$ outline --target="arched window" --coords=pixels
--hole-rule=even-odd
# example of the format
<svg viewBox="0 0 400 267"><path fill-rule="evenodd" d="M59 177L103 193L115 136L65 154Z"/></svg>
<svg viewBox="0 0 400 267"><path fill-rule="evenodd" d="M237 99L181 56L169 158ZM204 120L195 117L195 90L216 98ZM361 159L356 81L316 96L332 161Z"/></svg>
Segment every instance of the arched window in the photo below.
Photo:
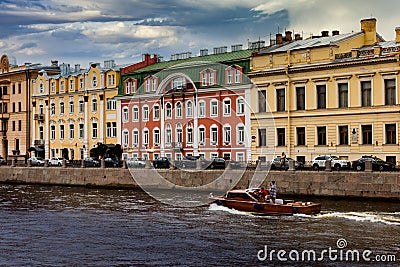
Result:
<svg viewBox="0 0 400 267"><path fill-rule="evenodd" d="M176 108L175 117L178 118L182 118L182 104L181 102L177 102L176 104Z"/></svg>
<svg viewBox="0 0 400 267"><path fill-rule="evenodd" d="M193 105L192 101L189 100L186 105L186 117L193 117Z"/></svg>
<svg viewBox="0 0 400 267"><path fill-rule="evenodd" d="M166 106L166 119L171 119L172 117L172 105L169 103L167 103Z"/></svg>

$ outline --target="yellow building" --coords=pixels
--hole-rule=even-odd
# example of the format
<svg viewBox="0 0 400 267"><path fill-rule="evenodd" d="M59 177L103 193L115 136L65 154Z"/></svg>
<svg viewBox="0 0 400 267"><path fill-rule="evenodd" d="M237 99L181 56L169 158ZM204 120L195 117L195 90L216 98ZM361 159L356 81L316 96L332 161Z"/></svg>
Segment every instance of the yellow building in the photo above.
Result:
<svg viewBox="0 0 400 267"><path fill-rule="evenodd" d="M74 160L81 159L90 156L90 150L100 144L117 144L117 119L116 102L114 98L118 94L119 74L119 68L115 65L113 60L104 61L104 68L98 63L91 63L88 69L82 70L78 64L73 68L64 64L60 66L61 74L50 76L44 71L39 72L38 78L34 80L32 86L33 90L32 103L33 108L32 115L32 144L37 153L44 152L41 156L45 158L56 157L62 157Z"/></svg>
<svg viewBox="0 0 400 267"><path fill-rule="evenodd" d="M304 161L310 161L317 155L334 155L351 160L357 159L363 155L374 155L386 160L395 161L399 160L399 127L400 111L399 78L400 28L395 28L395 41L385 41L376 31L376 18L361 20L361 31L343 34L333 30L331 35L326 30L319 36L303 39L297 33L293 39L290 31L286 32L284 36L278 34L272 45L260 51L252 59L252 72L248 75L257 86L252 92L253 114L252 119L252 147L254 158L265 157L269 159L284 152L292 158Z"/></svg>

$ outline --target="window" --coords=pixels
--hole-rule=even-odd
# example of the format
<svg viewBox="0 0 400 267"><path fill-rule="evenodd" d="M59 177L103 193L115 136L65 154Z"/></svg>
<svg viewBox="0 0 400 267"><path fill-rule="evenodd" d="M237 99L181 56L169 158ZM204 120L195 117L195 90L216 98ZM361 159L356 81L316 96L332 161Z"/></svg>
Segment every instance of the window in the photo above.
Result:
<svg viewBox="0 0 400 267"><path fill-rule="evenodd" d="M42 103L40 104L39 105L39 114L43 115L44 113L44 108Z"/></svg>
<svg viewBox="0 0 400 267"><path fill-rule="evenodd" d="M18 131L22 131L22 120L18 120Z"/></svg>
<svg viewBox="0 0 400 267"><path fill-rule="evenodd" d="M44 86L42 82L40 82L39 87L39 92L40 94L44 92Z"/></svg>
<svg viewBox="0 0 400 267"><path fill-rule="evenodd" d="M15 121L12 121L12 131L15 131Z"/></svg>
<svg viewBox="0 0 400 267"><path fill-rule="evenodd" d="M339 108L344 108L348 107L348 84L346 83L339 83L338 86L339 104Z"/></svg>
<svg viewBox="0 0 400 267"><path fill-rule="evenodd" d="M60 101L60 115L63 115L65 110L64 109L64 103L62 99Z"/></svg>
<svg viewBox="0 0 400 267"><path fill-rule="evenodd" d="M97 77L96 75L93 75L92 80L92 85L93 87L97 87L98 84Z"/></svg>
<svg viewBox="0 0 400 267"><path fill-rule="evenodd" d="M116 137L117 135L117 122L112 122L112 130L111 137Z"/></svg>
<svg viewBox="0 0 400 267"><path fill-rule="evenodd" d="M155 146L158 146L160 143L160 130L158 129L154 129L153 132L153 141Z"/></svg>
<svg viewBox="0 0 400 267"><path fill-rule="evenodd" d="M83 139L84 137L84 125L85 124L81 123L79 125L79 139Z"/></svg>
<svg viewBox="0 0 400 267"><path fill-rule="evenodd" d="M192 101L188 101L186 105L186 116L187 118L192 117L193 117L193 105Z"/></svg>
<svg viewBox="0 0 400 267"><path fill-rule="evenodd" d="M362 125L362 144L372 144L372 125Z"/></svg>
<svg viewBox="0 0 400 267"><path fill-rule="evenodd" d="M244 153L242 152L237 152L236 155L236 161L243 162L245 161Z"/></svg>
<svg viewBox="0 0 400 267"><path fill-rule="evenodd" d="M176 142L180 143L180 145L183 141L183 132L181 127L179 125L176 129Z"/></svg>
<svg viewBox="0 0 400 267"><path fill-rule="evenodd" d="M193 129L192 127L188 127L186 131L187 131L187 142L188 144L192 144L193 142Z"/></svg>
<svg viewBox="0 0 400 267"><path fill-rule="evenodd" d="M126 81L125 84L125 94L130 94L131 93L131 89L130 86L131 88L131 83L128 81Z"/></svg>
<svg viewBox="0 0 400 267"><path fill-rule="evenodd" d="M132 110L133 117L133 121L139 121L139 110L138 106L134 106Z"/></svg>
<svg viewBox="0 0 400 267"><path fill-rule="evenodd" d="M124 147L128 147L129 145L129 132L125 130L124 130L122 134L122 142Z"/></svg>
<svg viewBox="0 0 400 267"><path fill-rule="evenodd" d="M245 110L245 106L244 99L242 98L238 98L237 101L237 106L236 111L237 115L243 115Z"/></svg>
<svg viewBox="0 0 400 267"><path fill-rule="evenodd" d="M266 90L261 90L263 91L258 91L258 112L266 112Z"/></svg>
<svg viewBox="0 0 400 267"><path fill-rule="evenodd" d="M80 89L84 88L84 80L85 79L81 78L79 80L80 85Z"/></svg>
<svg viewBox="0 0 400 267"><path fill-rule="evenodd" d="M144 129L143 132L143 145L145 145L145 146L149 144L149 131L148 129Z"/></svg>
<svg viewBox="0 0 400 267"><path fill-rule="evenodd" d="M348 126L339 126L339 145L348 145L349 143L349 137Z"/></svg>
<svg viewBox="0 0 400 267"><path fill-rule="evenodd" d="M53 92L54 94L55 90L55 83L53 80L51 83L51 92Z"/></svg>
<svg viewBox="0 0 400 267"><path fill-rule="evenodd" d="M158 105L154 105L153 108L153 120L159 120L160 118L160 106Z"/></svg>
<svg viewBox="0 0 400 267"><path fill-rule="evenodd" d="M107 122L106 125L106 137L116 137L113 134L113 123L109 122Z"/></svg>
<svg viewBox="0 0 400 267"><path fill-rule="evenodd" d="M55 115L55 104L53 101L50 105L50 113L51 115Z"/></svg>
<svg viewBox="0 0 400 267"><path fill-rule="evenodd" d="M69 83L70 81L70 90L73 91L75 89L74 80L70 80Z"/></svg>
<svg viewBox="0 0 400 267"><path fill-rule="evenodd" d="M83 113L84 111L84 100L83 99L79 99L78 107L78 111L79 113Z"/></svg>
<svg viewBox="0 0 400 267"><path fill-rule="evenodd" d="M207 73L205 72L203 72L201 76L202 78L202 86L207 86Z"/></svg>
<svg viewBox="0 0 400 267"><path fill-rule="evenodd" d="M39 126L39 139L42 140L44 139L44 127L43 126Z"/></svg>
<svg viewBox="0 0 400 267"><path fill-rule="evenodd" d="M183 89L183 88L185 84L185 79L183 78L177 78L173 80L172 83L172 88L176 90L180 90Z"/></svg>
<svg viewBox="0 0 400 267"><path fill-rule="evenodd" d="M396 124L386 124L385 126L386 140L386 144L396 144Z"/></svg>
<svg viewBox="0 0 400 267"><path fill-rule="evenodd" d="M198 105L199 107L199 117L205 117L206 115L206 105L205 101L199 101Z"/></svg>
<svg viewBox="0 0 400 267"><path fill-rule="evenodd" d="M94 98L92 100L92 112L97 112L97 100L98 99Z"/></svg>
<svg viewBox="0 0 400 267"><path fill-rule="evenodd" d="M210 104L210 109L211 117L219 116L218 115L218 101L216 100L212 100Z"/></svg>
<svg viewBox="0 0 400 267"><path fill-rule="evenodd" d="M244 144L245 138L245 130L244 126L240 126L238 127L237 140L238 144Z"/></svg>
<svg viewBox="0 0 400 267"><path fill-rule="evenodd" d="M285 128L277 128L277 146L284 146L286 145L285 138Z"/></svg>
<svg viewBox="0 0 400 267"><path fill-rule="evenodd" d="M178 118L182 118L182 104L181 102L177 102L176 105L176 110L175 117Z"/></svg>
<svg viewBox="0 0 400 267"><path fill-rule="evenodd" d="M318 145L326 145L327 143L326 136L327 138L326 133L326 127L324 126L319 126L321 127L317 127Z"/></svg>
<svg viewBox="0 0 400 267"><path fill-rule="evenodd" d="M60 139L63 140L64 139L65 131L64 133L65 129L64 125L60 125Z"/></svg>
<svg viewBox="0 0 400 267"><path fill-rule="evenodd" d="M210 129L210 137L211 145L216 145L218 141L218 127L214 126L213 125Z"/></svg>
<svg viewBox="0 0 400 267"><path fill-rule="evenodd" d="M235 72L235 83L240 83L241 81L241 71L238 69L236 69Z"/></svg>
<svg viewBox="0 0 400 267"><path fill-rule="evenodd" d="M277 111L285 111L285 89L278 89L276 90L277 96Z"/></svg>
<svg viewBox="0 0 400 267"><path fill-rule="evenodd" d="M20 84L18 84L18 94L21 94L22 92L22 85Z"/></svg>
<svg viewBox="0 0 400 267"><path fill-rule="evenodd" d="M129 114L128 109L127 107L124 107L122 111L123 112L122 117L123 122L128 122L129 118Z"/></svg>
<svg viewBox="0 0 400 267"><path fill-rule="evenodd" d="M206 132L204 127L199 127L199 144L201 145L205 145L206 137Z"/></svg>
<svg viewBox="0 0 400 267"><path fill-rule="evenodd" d="M361 90L362 106L365 107L370 106L372 105L371 100L371 81L362 81L361 84Z"/></svg>
<svg viewBox="0 0 400 267"><path fill-rule="evenodd" d="M233 76L233 70L231 69L229 69L227 75L227 84L232 84Z"/></svg>
<svg viewBox="0 0 400 267"><path fill-rule="evenodd" d="M74 102L73 97L70 97L69 102L69 113L72 114L74 113Z"/></svg>
<svg viewBox="0 0 400 267"><path fill-rule="evenodd" d="M320 109L325 109L326 107L326 85L317 85L317 108Z"/></svg>
<svg viewBox="0 0 400 267"><path fill-rule="evenodd" d="M385 90L385 105L395 105L396 103L396 86L395 79L386 79L384 80Z"/></svg>
<svg viewBox="0 0 400 267"><path fill-rule="evenodd" d="M143 119L143 121L148 121L149 119L149 108L148 106L144 106L142 107L143 111L143 115L142 113Z"/></svg>
<svg viewBox="0 0 400 267"><path fill-rule="evenodd" d="M55 127L56 129L55 125L51 125L50 128L50 138L51 140L55 140L56 138L56 132Z"/></svg>
<svg viewBox="0 0 400 267"><path fill-rule="evenodd" d="M305 110L305 87L296 87L296 109L299 110Z"/></svg>
<svg viewBox="0 0 400 267"><path fill-rule="evenodd" d="M98 135L97 130L98 125L97 122L93 122L92 125L92 138L97 138Z"/></svg>
<svg viewBox="0 0 400 267"><path fill-rule="evenodd" d="M108 74L108 86L111 86L115 84L115 75L114 74L110 74L109 76Z"/></svg>
<svg viewBox="0 0 400 267"><path fill-rule="evenodd" d="M267 144L267 140L266 129L264 128L260 128L262 129L258 129L258 146L266 146Z"/></svg>
<svg viewBox="0 0 400 267"><path fill-rule="evenodd" d="M166 131L166 144L171 145L172 141L172 131L171 126L167 126Z"/></svg>
<svg viewBox="0 0 400 267"><path fill-rule="evenodd" d="M132 137L132 143L135 147L136 146L138 145L139 137L139 131L137 130L133 130Z"/></svg>
<svg viewBox="0 0 400 267"><path fill-rule="evenodd" d="M298 127L296 128L297 138L297 145L300 146L304 146L306 145L305 132L305 127Z"/></svg>
<svg viewBox="0 0 400 267"><path fill-rule="evenodd" d="M13 102L12 105L12 111L14 114L16 110L15 107L15 102Z"/></svg>
<svg viewBox="0 0 400 267"><path fill-rule="evenodd" d="M212 72L210 72L209 77L210 77L209 81L209 85L211 86L215 84L215 74L212 70Z"/></svg>
<svg viewBox="0 0 400 267"><path fill-rule="evenodd" d="M109 110L116 110L116 100L112 98L107 98L106 105L106 109Z"/></svg>
<svg viewBox="0 0 400 267"><path fill-rule="evenodd" d="M60 83L60 91L63 92L64 92L65 88L65 83L66 82L62 81Z"/></svg>
<svg viewBox="0 0 400 267"><path fill-rule="evenodd" d="M152 91L155 92L157 88L157 80L156 79L152 79Z"/></svg>
<svg viewBox="0 0 400 267"><path fill-rule="evenodd" d="M223 103L224 103L224 116L230 116L231 114L231 100L229 99L225 99Z"/></svg>
<svg viewBox="0 0 400 267"><path fill-rule="evenodd" d="M229 126L224 126L223 131L223 136L224 140L223 140L225 144L230 144L231 142L231 127Z"/></svg>
<svg viewBox="0 0 400 267"><path fill-rule="evenodd" d="M147 79L145 85L145 91L148 92L150 91L150 79Z"/></svg>
<svg viewBox="0 0 400 267"><path fill-rule="evenodd" d="M169 103L167 103L166 106L166 119L171 119L172 117L172 105Z"/></svg>
<svg viewBox="0 0 400 267"><path fill-rule="evenodd" d="M69 139L74 139L74 124L69 124Z"/></svg>

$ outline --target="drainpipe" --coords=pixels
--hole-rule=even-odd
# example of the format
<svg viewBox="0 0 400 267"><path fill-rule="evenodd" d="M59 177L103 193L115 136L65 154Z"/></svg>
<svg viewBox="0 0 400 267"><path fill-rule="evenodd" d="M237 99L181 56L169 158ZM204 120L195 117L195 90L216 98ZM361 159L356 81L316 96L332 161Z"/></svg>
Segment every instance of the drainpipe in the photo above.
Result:
<svg viewBox="0 0 400 267"><path fill-rule="evenodd" d="M291 157L291 120L290 116L291 104L290 106L291 98L291 79L289 75L289 70L290 66L288 65L285 69L285 73L287 77L287 84L286 86L287 96L286 100L287 114L287 153L288 157ZM290 52L288 50L288 56L290 56Z"/></svg>

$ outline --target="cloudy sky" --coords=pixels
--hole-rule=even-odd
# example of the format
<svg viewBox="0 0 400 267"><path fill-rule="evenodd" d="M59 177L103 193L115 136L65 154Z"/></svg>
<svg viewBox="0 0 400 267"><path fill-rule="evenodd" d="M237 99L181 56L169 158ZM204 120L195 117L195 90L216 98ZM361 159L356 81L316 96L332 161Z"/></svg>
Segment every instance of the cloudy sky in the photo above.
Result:
<svg viewBox="0 0 400 267"><path fill-rule="evenodd" d="M118 65L140 61L143 53L159 54L168 60L171 54L191 51L193 55L198 55L200 49L208 48L210 52L217 46L230 46L234 44L243 44L247 49L247 42L261 39L269 43L270 35L274 36L278 31L282 33L287 29L302 34L306 38L312 34L319 35L322 30L338 30L342 33L360 30L360 19L375 17L378 21L378 32L387 40L394 40L394 28L400 25L400 19L396 13L400 8L400 1L395 0L376 1L372 0L199 0L75 0L0 0L0 53L14 57L19 65L26 62L48 64L53 60L87 67L90 62L102 62L109 59L114 59Z"/></svg>

